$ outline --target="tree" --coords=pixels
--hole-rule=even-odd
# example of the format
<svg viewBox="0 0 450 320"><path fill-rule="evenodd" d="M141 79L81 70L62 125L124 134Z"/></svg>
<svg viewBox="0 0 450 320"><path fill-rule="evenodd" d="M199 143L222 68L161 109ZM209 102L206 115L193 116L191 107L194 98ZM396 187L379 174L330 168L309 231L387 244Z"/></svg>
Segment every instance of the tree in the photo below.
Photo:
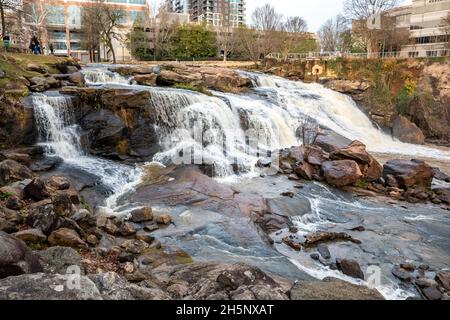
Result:
<svg viewBox="0 0 450 320"><path fill-rule="evenodd" d="M147 33L146 31L147 27L147 23L142 15L138 15L136 19L133 24L132 28L128 36L128 45L132 55L137 58L141 60L148 60L151 54L151 50L155 49L150 46L151 42L147 38Z"/></svg>
<svg viewBox="0 0 450 320"><path fill-rule="evenodd" d="M95 34L87 36L91 39L88 42L93 44L97 40L96 37L98 37L102 43L106 46L108 54L112 54L113 63L116 64L116 54L114 48L114 40L121 42L125 41L123 35L120 31L125 14L123 11L115 9L112 7L106 4L101 0L96 0L91 5L84 7L84 21L88 23L88 28Z"/></svg>
<svg viewBox="0 0 450 320"><path fill-rule="evenodd" d="M265 4L264 6L256 8L252 15L252 22L254 27L259 31L257 35L258 42L258 46L261 51L264 61L267 55L273 52L279 52L280 50L283 39L279 38L279 33L283 27L283 15L277 13L274 7L269 4Z"/></svg>
<svg viewBox="0 0 450 320"><path fill-rule="evenodd" d="M369 28L367 23L369 18L375 18L376 15L380 15L387 10L393 8L399 4L399 0L345 0L344 5L344 12L346 12L346 17L357 21L355 24L354 33L361 38L361 41L366 43L368 52L372 52L377 51L378 47L377 38L377 34L381 30L377 30L374 28Z"/></svg>
<svg viewBox="0 0 450 320"><path fill-rule="evenodd" d="M217 51L215 35L209 30L205 24L200 24L196 25L179 25L173 40L174 46L174 53L177 58L203 58L215 56Z"/></svg>
<svg viewBox="0 0 450 320"><path fill-rule="evenodd" d="M447 40L447 47L450 48L450 13L448 13L448 14L444 19L443 17L442 23L442 27L444 32L445 32Z"/></svg>
<svg viewBox="0 0 450 320"><path fill-rule="evenodd" d="M174 38L176 35L180 21L175 16L171 14L170 7L167 3L160 7L157 15L152 21L152 28L154 31L154 58L163 57L168 57L173 50L174 42Z"/></svg>
<svg viewBox="0 0 450 320"><path fill-rule="evenodd" d="M237 50L241 56L255 63L257 67L263 52L261 45L261 32L253 28L249 28L244 26L241 26L235 30L235 35L237 43Z"/></svg>
<svg viewBox="0 0 450 320"><path fill-rule="evenodd" d="M319 33L320 43L322 51L331 52L339 51L340 52L344 52L347 48L348 50L346 40L349 33L349 28L347 20L341 15L337 15L336 17L331 19L327 20L324 24L319 30L318 35Z"/></svg>
<svg viewBox="0 0 450 320"><path fill-rule="evenodd" d="M290 17L283 23L282 30L280 33L280 50L285 61L287 61L289 53L295 51L295 48L299 46L300 42L307 40L308 37L306 33L307 31L307 24L305 20L301 17Z"/></svg>
<svg viewBox="0 0 450 320"><path fill-rule="evenodd" d="M0 0L0 13L1 23L2 33L2 37L6 35L7 29L6 22L6 18L5 16L7 11L18 12L19 12L21 7L22 1L16 0Z"/></svg>
<svg viewBox="0 0 450 320"><path fill-rule="evenodd" d="M31 27L32 31L37 33L39 39L46 38L46 30L45 26L48 15L52 12L45 6L38 3L33 2L29 2L26 6L24 4L24 10L25 20L27 24Z"/></svg>
<svg viewBox="0 0 450 320"><path fill-rule="evenodd" d="M216 27L216 41L218 49L223 55L223 62L226 62L228 57L232 52L236 50L237 40L235 31L232 27L227 25Z"/></svg>

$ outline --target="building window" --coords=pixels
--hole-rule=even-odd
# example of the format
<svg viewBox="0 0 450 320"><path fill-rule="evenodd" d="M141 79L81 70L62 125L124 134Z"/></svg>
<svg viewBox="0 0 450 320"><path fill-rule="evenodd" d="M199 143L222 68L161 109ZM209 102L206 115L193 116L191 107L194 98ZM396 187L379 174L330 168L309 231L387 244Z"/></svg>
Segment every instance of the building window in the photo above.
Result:
<svg viewBox="0 0 450 320"><path fill-rule="evenodd" d="M437 57L438 55L438 51L432 50L434 51L427 51L426 53L428 58L429 57Z"/></svg>
<svg viewBox="0 0 450 320"><path fill-rule="evenodd" d="M65 19L64 6L60 6L46 5L47 17L47 23L53 25L65 25Z"/></svg>
<svg viewBox="0 0 450 320"><path fill-rule="evenodd" d="M408 54L409 58L414 58L419 57L419 52L415 51L417 52L409 52Z"/></svg>

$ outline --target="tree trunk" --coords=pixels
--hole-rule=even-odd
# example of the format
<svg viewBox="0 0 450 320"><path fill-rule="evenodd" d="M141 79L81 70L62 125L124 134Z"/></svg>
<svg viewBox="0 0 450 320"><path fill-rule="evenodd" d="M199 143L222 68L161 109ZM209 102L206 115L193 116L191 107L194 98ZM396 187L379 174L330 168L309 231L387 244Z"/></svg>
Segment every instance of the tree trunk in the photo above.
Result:
<svg viewBox="0 0 450 320"><path fill-rule="evenodd" d="M227 61L227 57L228 53L227 50L224 50L224 54L223 61L225 64Z"/></svg>
<svg viewBox="0 0 450 320"><path fill-rule="evenodd" d="M113 64L116 64L116 56L112 43L111 39L109 42L108 40L108 45L112 55L113 59Z"/></svg>
<svg viewBox="0 0 450 320"><path fill-rule="evenodd" d="M1 33L2 37L2 39L5 35L5 31L6 27L5 16L3 4L0 4L0 12L1 18L2 34Z"/></svg>

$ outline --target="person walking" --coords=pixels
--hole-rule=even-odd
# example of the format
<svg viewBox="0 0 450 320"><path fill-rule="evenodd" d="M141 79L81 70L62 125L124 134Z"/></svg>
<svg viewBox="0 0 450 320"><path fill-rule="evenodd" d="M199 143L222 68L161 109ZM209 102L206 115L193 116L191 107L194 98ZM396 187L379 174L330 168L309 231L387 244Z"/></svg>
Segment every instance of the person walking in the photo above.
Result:
<svg viewBox="0 0 450 320"><path fill-rule="evenodd" d="M49 46L49 48L51 55L54 55L54 48L52 43L50 43Z"/></svg>
<svg viewBox="0 0 450 320"><path fill-rule="evenodd" d="M3 38L3 45L6 50L8 50L10 46L10 37L9 35L5 35Z"/></svg>

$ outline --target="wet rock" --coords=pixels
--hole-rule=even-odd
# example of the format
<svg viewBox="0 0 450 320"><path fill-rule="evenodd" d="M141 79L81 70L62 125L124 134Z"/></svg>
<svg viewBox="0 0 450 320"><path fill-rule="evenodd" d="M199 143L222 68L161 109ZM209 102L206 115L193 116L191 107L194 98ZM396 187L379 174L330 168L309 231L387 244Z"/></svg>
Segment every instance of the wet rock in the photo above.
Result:
<svg viewBox="0 0 450 320"><path fill-rule="evenodd" d="M128 77L126 76L141 75L146 75L155 74L158 72L155 72L155 67L142 65L129 65L127 66L121 66L109 68L109 70L118 73L123 76Z"/></svg>
<svg viewBox="0 0 450 320"><path fill-rule="evenodd" d="M32 178L33 174L30 169L23 165L13 160L9 160L0 161L0 186L3 186L7 184L15 181L19 181Z"/></svg>
<svg viewBox="0 0 450 320"><path fill-rule="evenodd" d="M401 268L396 267L392 270L392 274L399 279L406 282L412 281L414 277L413 276L412 274L408 272L401 269Z"/></svg>
<svg viewBox="0 0 450 320"><path fill-rule="evenodd" d="M415 271L416 267L414 264L410 263L404 263L400 264L400 267L405 270L409 272L411 272Z"/></svg>
<svg viewBox="0 0 450 320"><path fill-rule="evenodd" d="M140 254L144 252L145 250L149 248L149 245L145 242L141 240L125 240L121 245L121 246L126 252L136 254Z"/></svg>
<svg viewBox="0 0 450 320"><path fill-rule="evenodd" d="M5 151L1 152L0 150L0 160L10 159L26 166L27 166L30 164L31 160L31 156L28 154L19 153L15 151Z"/></svg>
<svg viewBox="0 0 450 320"><path fill-rule="evenodd" d="M422 292L425 297L429 300L441 300L442 296L442 293L435 287L428 287L423 289L422 288Z"/></svg>
<svg viewBox="0 0 450 320"><path fill-rule="evenodd" d="M73 72L75 73L71 73L68 77L68 81L69 81L77 86L83 86L85 83L85 79L84 75L80 72Z"/></svg>
<svg viewBox="0 0 450 320"><path fill-rule="evenodd" d="M322 281L298 281L290 291L290 296L291 300L384 300L384 297L375 289L371 289L367 287L357 285L334 278L326 278Z"/></svg>
<svg viewBox="0 0 450 320"><path fill-rule="evenodd" d="M72 204L70 197L67 193L63 192L59 192L51 196L51 198L52 202L54 211L57 215L66 217L71 215L73 211Z"/></svg>
<svg viewBox="0 0 450 320"><path fill-rule="evenodd" d="M324 242L339 241L349 241L358 244L362 243L348 234L343 232L339 233L333 232L320 231L306 236L305 235L305 240L303 244L304 246L309 247L317 245Z"/></svg>
<svg viewBox="0 0 450 320"><path fill-rule="evenodd" d="M87 249L88 247L86 243L81 239L77 232L71 229L66 228L62 228L52 232L48 238L48 242L53 246L65 246L74 248L78 248Z"/></svg>
<svg viewBox="0 0 450 320"><path fill-rule="evenodd" d="M155 238L149 235L145 232L139 231L141 232L137 232L136 237L136 239L143 241L149 244L152 244L155 239Z"/></svg>
<svg viewBox="0 0 450 320"><path fill-rule="evenodd" d="M295 193L293 192L285 192L281 193L282 196L287 197L293 198L295 195Z"/></svg>
<svg viewBox="0 0 450 320"><path fill-rule="evenodd" d="M450 271L442 271L438 273L437 274L435 280L439 283L448 291L450 291Z"/></svg>
<svg viewBox="0 0 450 320"><path fill-rule="evenodd" d="M424 162L419 160L391 160L384 164L383 177L390 175L394 176L399 186L404 189L407 189L414 186L422 186L428 189L431 187L431 183L434 176L434 172L433 168L428 165Z"/></svg>
<svg viewBox="0 0 450 320"><path fill-rule="evenodd" d="M40 201L46 199L50 197L50 194L46 188L44 181L41 179L34 179L32 182L27 185L24 189L25 194L36 201Z"/></svg>
<svg viewBox="0 0 450 320"><path fill-rule="evenodd" d="M33 245L40 244L44 243L47 239L47 235L43 234L41 230L37 229L26 229L28 230L24 230L14 233L13 235L17 238L23 241L28 245Z"/></svg>
<svg viewBox="0 0 450 320"><path fill-rule="evenodd" d="M131 220L136 223L151 221L153 220L153 213L152 208L148 207L143 208L137 209L131 212Z"/></svg>
<svg viewBox="0 0 450 320"><path fill-rule="evenodd" d="M121 252L118 256L118 260L120 263L133 262L134 258L134 254L126 252Z"/></svg>
<svg viewBox="0 0 450 320"><path fill-rule="evenodd" d="M296 251L301 251L301 244L295 241L289 237L285 237L284 239L283 237L283 243L284 243Z"/></svg>
<svg viewBox="0 0 450 320"><path fill-rule="evenodd" d="M31 166L30 164L30 169L34 172L44 172L49 171L53 169L63 162L61 158L53 156L52 157L46 156L44 156L44 157L38 160L32 162Z"/></svg>
<svg viewBox="0 0 450 320"><path fill-rule="evenodd" d="M316 171L314 167L310 164L307 162L303 162L298 162L293 165L293 169L295 173L304 179L311 180L312 180L314 175Z"/></svg>
<svg viewBox="0 0 450 320"><path fill-rule="evenodd" d="M8 209L15 210L20 210L23 208L24 204L20 199L20 198L14 195L10 196L9 196L5 203L5 205Z"/></svg>
<svg viewBox="0 0 450 320"><path fill-rule="evenodd" d="M371 155L366 151L366 146L361 142L355 139L350 145L345 148L336 150L329 155L332 160L353 160L358 163L360 169L364 179L367 181L374 181L378 180L382 176L383 168L379 162Z"/></svg>
<svg viewBox="0 0 450 320"><path fill-rule="evenodd" d="M421 288L433 287L437 287L438 285L438 284L435 280L427 278L423 278L423 277L415 280L415 284Z"/></svg>
<svg viewBox="0 0 450 320"><path fill-rule="evenodd" d="M325 245L319 244L317 248L317 249L319 253L322 257L322 258L326 259L330 259L331 258L331 254L327 246Z"/></svg>
<svg viewBox="0 0 450 320"><path fill-rule="evenodd" d="M432 189L434 193L435 192L437 199L438 199L442 202L447 204L450 205L450 188L444 188L438 187Z"/></svg>
<svg viewBox="0 0 450 320"><path fill-rule="evenodd" d="M70 275L36 273L35 274L15 276L0 280L0 287L4 288L0 293L0 300L101 300L102 298L96 286L90 279L85 276L80 276L79 281L79 285L74 288L68 289L67 285L71 280Z"/></svg>
<svg viewBox="0 0 450 320"><path fill-rule="evenodd" d="M59 80L57 80L52 76L48 76L46 77L34 77L30 79L29 78L30 86L30 90L34 92L42 92L47 90L51 88L57 88L61 85Z"/></svg>
<svg viewBox="0 0 450 320"><path fill-rule="evenodd" d="M358 226L356 227L351 229L351 231L364 232L366 230L364 226Z"/></svg>
<svg viewBox="0 0 450 320"><path fill-rule="evenodd" d="M41 230L44 234L48 235L57 227L58 223L58 216L53 209L53 205L49 199L47 199L33 204L32 205L29 210L29 213L26 219L26 223L33 228L37 228Z"/></svg>
<svg viewBox="0 0 450 320"><path fill-rule="evenodd" d="M148 224L144 226L144 230L148 232L152 232L158 230L159 228L160 227L156 224Z"/></svg>
<svg viewBox="0 0 450 320"><path fill-rule="evenodd" d="M163 215L159 215L156 219L156 221L158 224L165 225L170 225L172 223L172 219L170 215L166 214L161 214Z"/></svg>
<svg viewBox="0 0 450 320"><path fill-rule="evenodd" d="M71 183L69 179L65 177L61 176L52 176L45 180L46 185L56 190L66 190L70 188Z"/></svg>
<svg viewBox="0 0 450 320"><path fill-rule="evenodd" d="M351 160L340 160L336 161L327 161L322 164L322 169L324 173L325 178L328 184L338 187L342 187L353 184L360 180L363 176L360 169L358 165L355 161Z"/></svg>
<svg viewBox="0 0 450 320"><path fill-rule="evenodd" d="M450 176L441 171L439 168L433 168L434 173L435 173L434 177L435 179L443 181L448 182L450 183Z"/></svg>
<svg viewBox="0 0 450 320"><path fill-rule="evenodd" d="M339 259L336 261L338 269L344 273L344 274L354 278L358 278L364 280L364 274L358 262L354 260L348 259L343 259L341 260Z"/></svg>
<svg viewBox="0 0 450 320"><path fill-rule="evenodd" d="M42 272L42 267L37 258L28 248L24 242L0 230L0 279L3 278L28 273Z"/></svg>
<svg viewBox="0 0 450 320"><path fill-rule="evenodd" d="M44 272L53 274L56 273L63 274L67 274L70 268L75 266L79 268L80 274L84 275L85 271L80 254L72 248L68 247L55 246L49 248L45 250L39 251L37 253L39 260L44 269Z"/></svg>
<svg viewBox="0 0 450 320"><path fill-rule="evenodd" d="M399 115L395 120L392 128L393 132L393 136L397 138L401 141L406 143L417 144L424 144L425 140L425 136L421 130L413 123L403 116Z"/></svg>
<svg viewBox="0 0 450 320"><path fill-rule="evenodd" d="M128 222L123 222L125 223L122 223L119 229L119 232L122 236L126 237L131 236L135 234L136 234L136 230L132 224Z"/></svg>
<svg viewBox="0 0 450 320"><path fill-rule="evenodd" d="M320 255L317 253L314 253L310 254L310 257L314 260L319 261L320 259Z"/></svg>
<svg viewBox="0 0 450 320"><path fill-rule="evenodd" d="M140 75L135 75L133 79L140 85L152 86L156 86L156 81L158 76L159 75L152 73L148 74Z"/></svg>
<svg viewBox="0 0 450 320"><path fill-rule="evenodd" d="M343 149L349 146L352 141L332 131L327 130L318 136L314 144L320 147L326 152L331 153L339 149Z"/></svg>

